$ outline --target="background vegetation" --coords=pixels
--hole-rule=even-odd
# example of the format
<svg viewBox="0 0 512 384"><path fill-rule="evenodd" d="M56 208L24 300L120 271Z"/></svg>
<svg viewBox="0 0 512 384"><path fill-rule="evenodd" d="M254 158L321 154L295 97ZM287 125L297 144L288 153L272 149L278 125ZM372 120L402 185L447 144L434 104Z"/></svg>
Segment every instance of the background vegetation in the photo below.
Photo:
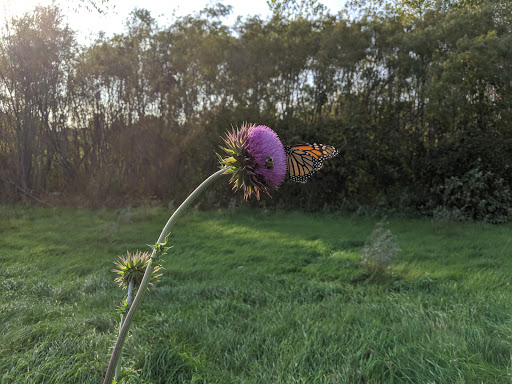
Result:
<svg viewBox="0 0 512 384"><path fill-rule="evenodd" d="M414 219L390 219L388 226L401 250L388 272L370 280L361 255L378 219L367 217L274 212L261 210L226 210L189 213L175 230L170 241L174 246L165 257L162 280L151 289L137 315L124 349L125 383L505 383L510 381L512 340L511 262L510 224L459 223ZM117 333L119 316L116 310L125 294L114 282L114 261L128 250L135 251L155 237L170 214L166 208L146 208L95 211L58 208L26 208L0 205L0 330L0 383L101 383Z"/></svg>
<svg viewBox="0 0 512 384"><path fill-rule="evenodd" d="M145 9L134 10L124 33L110 38L100 37L91 46L79 46L57 7L41 8L5 24L0 45L0 193L0 201L13 201L29 193L44 199L74 197L86 204L119 206L152 199L179 200L217 167L214 154L221 142L219 135L244 121L268 125L277 131L284 143L318 142L336 145L343 151L305 186L288 183L276 197L265 204L314 210L325 205L354 209L366 205L418 210L445 217L503 222L511 219L512 145L512 13L506 1L482 0L403 1L397 2L352 1L345 12L331 16L315 1L269 1L275 15L270 19L246 18L229 27L221 22L230 9L220 3L197 14L178 18L171 25L159 26ZM219 187L218 194L225 194L228 187Z"/></svg>

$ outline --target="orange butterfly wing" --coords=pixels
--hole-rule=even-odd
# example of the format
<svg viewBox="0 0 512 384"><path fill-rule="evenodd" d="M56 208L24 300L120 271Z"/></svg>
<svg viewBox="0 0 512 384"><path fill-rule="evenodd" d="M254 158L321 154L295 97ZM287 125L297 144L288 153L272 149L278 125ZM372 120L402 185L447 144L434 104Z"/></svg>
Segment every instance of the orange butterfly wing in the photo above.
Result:
<svg viewBox="0 0 512 384"><path fill-rule="evenodd" d="M303 144L299 145L289 146L285 147L285 152L287 156L287 162L290 178L294 181L302 183L306 183L309 178L323 166L323 160L337 156L340 152L334 147L329 145L317 144Z"/></svg>

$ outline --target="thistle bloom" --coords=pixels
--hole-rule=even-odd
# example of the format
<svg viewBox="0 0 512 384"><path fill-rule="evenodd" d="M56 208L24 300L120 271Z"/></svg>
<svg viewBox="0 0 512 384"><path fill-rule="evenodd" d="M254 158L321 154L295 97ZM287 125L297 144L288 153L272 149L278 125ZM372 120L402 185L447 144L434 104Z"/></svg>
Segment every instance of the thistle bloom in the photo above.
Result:
<svg viewBox="0 0 512 384"><path fill-rule="evenodd" d="M224 173L232 174L231 181L234 190L243 189L245 198L250 197L253 191L259 201L260 195L260 190L270 195L269 191L277 188L284 180L287 168L284 148L277 134L269 127L261 125L257 126L244 123L240 128L234 129L226 135L224 150L229 157L223 158L219 155L219 159L223 167L232 167Z"/></svg>

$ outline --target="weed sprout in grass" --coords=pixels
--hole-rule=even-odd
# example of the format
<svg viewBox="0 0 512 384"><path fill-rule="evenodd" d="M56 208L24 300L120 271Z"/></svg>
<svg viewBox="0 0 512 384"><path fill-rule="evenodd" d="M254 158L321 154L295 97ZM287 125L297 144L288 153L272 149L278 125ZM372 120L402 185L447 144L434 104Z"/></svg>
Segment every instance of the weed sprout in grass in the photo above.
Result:
<svg viewBox="0 0 512 384"><path fill-rule="evenodd" d="M276 133L266 126L257 126L244 123L240 128L234 129L226 135L224 150L226 157L218 156L222 168L208 178L191 193L172 215L164 227L156 243L152 248L152 253L146 258L147 262L143 263L145 270L135 297L121 325L118 337L105 375L104 384L111 384L129 327L138 306L159 265L160 258L165 253L168 237L173 226L178 218L183 212L211 183L225 174L231 174L230 182L235 190L242 189L247 200L253 193L259 200L261 191L269 194L271 190L276 189L284 180L287 168L285 150ZM130 282L126 270L124 275L128 281L128 287ZM140 275L133 270L134 277ZM126 283L125 279L121 278L122 284Z"/></svg>

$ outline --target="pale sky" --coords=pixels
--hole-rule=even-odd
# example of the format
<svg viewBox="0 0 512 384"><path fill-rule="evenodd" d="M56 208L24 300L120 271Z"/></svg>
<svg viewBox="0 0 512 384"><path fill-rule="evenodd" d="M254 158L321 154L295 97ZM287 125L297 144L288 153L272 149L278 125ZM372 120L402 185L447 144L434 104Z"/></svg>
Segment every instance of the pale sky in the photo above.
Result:
<svg viewBox="0 0 512 384"><path fill-rule="evenodd" d="M213 2L209 0L108 0L109 10L106 14L102 15L95 11L89 11L82 7L77 9L77 4L82 4L75 0L56 0L52 2L59 6L68 17L67 21L72 29L78 32L78 42L85 43L89 41L88 35L96 36L99 31L104 31L108 37L115 33L121 33L124 28L124 22L134 8L144 8L148 10L160 26L169 24L173 19L173 15L182 16L199 11ZM233 6L233 13L223 22L228 25L234 24L237 16L260 15L263 19L270 15L266 0L223 0L223 4ZM0 0L0 19L4 19L3 15L19 15L28 10L32 9L36 4L47 5L51 4L52 0ZM341 9L346 0L320 0L332 13L336 13Z"/></svg>

